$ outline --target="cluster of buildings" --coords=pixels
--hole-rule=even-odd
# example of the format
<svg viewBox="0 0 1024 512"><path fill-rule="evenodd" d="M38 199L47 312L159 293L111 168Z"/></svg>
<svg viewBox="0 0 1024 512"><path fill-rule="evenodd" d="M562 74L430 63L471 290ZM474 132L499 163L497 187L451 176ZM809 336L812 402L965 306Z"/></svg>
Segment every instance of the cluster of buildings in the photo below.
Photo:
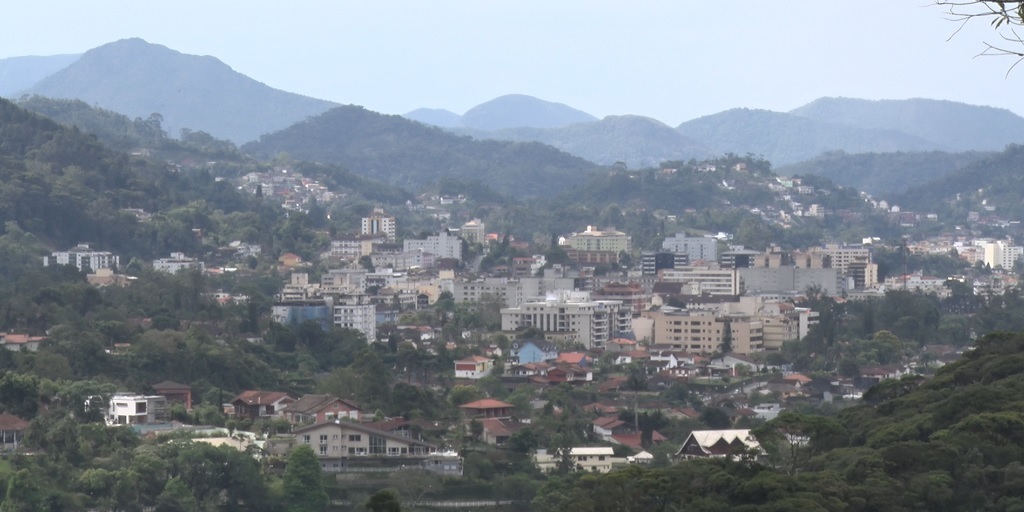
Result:
<svg viewBox="0 0 1024 512"><path fill-rule="evenodd" d="M321 205L329 204L336 199L343 198L315 180L303 176L299 173L284 169L263 173L250 173L242 177L239 188L257 196L277 199L285 209L308 212L309 205L315 202Z"/></svg>

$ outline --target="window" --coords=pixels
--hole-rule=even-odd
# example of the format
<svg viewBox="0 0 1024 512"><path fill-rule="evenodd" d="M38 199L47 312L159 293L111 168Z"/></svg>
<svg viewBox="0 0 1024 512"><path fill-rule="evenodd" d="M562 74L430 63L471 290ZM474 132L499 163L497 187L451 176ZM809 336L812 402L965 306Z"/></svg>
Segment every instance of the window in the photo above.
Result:
<svg viewBox="0 0 1024 512"><path fill-rule="evenodd" d="M324 434L323 434L319 436L320 445L321 444L326 444L328 440L328 435Z"/></svg>
<svg viewBox="0 0 1024 512"><path fill-rule="evenodd" d="M371 435L369 438L369 453L372 454L381 455L385 454L386 446L386 439L380 436Z"/></svg>
<svg viewBox="0 0 1024 512"><path fill-rule="evenodd" d="M309 435L303 435L302 437L304 445L305 444L310 444L311 440L311 436Z"/></svg>
<svg viewBox="0 0 1024 512"><path fill-rule="evenodd" d="M348 438L349 442L361 442L361 435L356 434L358 435L349 435Z"/></svg>
<svg viewBox="0 0 1024 512"><path fill-rule="evenodd" d="M606 456L599 456L598 459L600 461L605 461Z"/></svg>
<svg viewBox="0 0 1024 512"><path fill-rule="evenodd" d="M319 455L324 456L326 456L328 452L328 448L326 445L323 445L319 446Z"/></svg>
<svg viewBox="0 0 1024 512"><path fill-rule="evenodd" d="M338 434L333 434L333 435L332 439L336 441L340 439L340 435Z"/></svg>

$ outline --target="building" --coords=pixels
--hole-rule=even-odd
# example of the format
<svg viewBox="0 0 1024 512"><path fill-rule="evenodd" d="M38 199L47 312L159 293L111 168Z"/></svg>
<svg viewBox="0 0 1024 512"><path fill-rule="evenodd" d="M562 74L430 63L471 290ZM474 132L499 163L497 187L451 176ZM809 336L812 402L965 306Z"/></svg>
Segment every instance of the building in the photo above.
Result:
<svg viewBox="0 0 1024 512"><path fill-rule="evenodd" d="M272 304L271 319L275 322L286 325L296 326L309 321L315 322L325 331L329 331L333 320L333 300L329 297L322 299L298 300L282 301Z"/></svg>
<svg viewBox="0 0 1024 512"><path fill-rule="evenodd" d="M782 293L793 292L802 293L813 287L830 296L839 296L841 290L840 283L840 276L835 268L810 268L794 266L766 266L768 267L741 268L736 271L746 293Z"/></svg>
<svg viewBox="0 0 1024 512"><path fill-rule="evenodd" d="M156 423L167 420L168 404L166 397L158 395L116 394L110 398L106 419L108 425L130 425Z"/></svg>
<svg viewBox="0 0 1024 512"><path fill-rule="evenodd" d="M627 283L612 282L614 283L609 283L593 292L594 300L619 301L634 315L638 316L643 310L647 308L647 304L651 298L651 294L638 284L633 282Z"/></svg>
<svg viewBox="0 0 1024 512"><path fill-rule="evenodd" d="M298 400L285 406L281 411L282 415L292 424L319 423L341 419L348 419L359 422L361 412L354 402L329 395L323 395L309 394L302 397Z"/></svg>
<svg viewBox="0 0 1024 512"><path fill-rule="evenodd" d="M188 412L192 410L192 395L190 386L172 381L163 381L152 386L156 394L164 397L170 403L182 403Z"/></svg>
<svg viewBox="0 0 1024 512"><path fill-rule="evenodd" d="M370 216L361 218L361 235L377 235L382 234L389 240L394 240L396 236L396 225L394 216L386 215L382 208L375 208Z"/></svg>
<svg viewBox="0 0 1024 512"><path fill-rule="evenodd" d="M462 225L460 231L463 238L470 243L485 243L486 232L485 223L479 219L473 219Z"/></svg>
<svg viewBox="0 0 1024 512"><path fill-rule="evenodd" d="M395 253L372 253L370 256L372 265L376 268L390 268L396 270L421 269L419 268L427 269L435 267L435 254L423 251L403 251Z"/></svg>
<svg viewBox="0 0 1024 512"><path fill-rule="evenodd" d="M871 261L870 249L860 245L832 244L827 244L823 247L815 247L810 251L821 253L827 256L827 266L835 268L840 275L845 275L850 264L856 261L869 262Z"/></svg>
<svg viewBox="0 0 1024 512"><path fill-rule="evenodd" d="M172 252L169 258L162 258L153 261L153 267L155 271L175 274L184 270L194 270L203 271L205 267L204 263L194 258L187 258L184 253L176 252Z"/></svg>
<svg viewBox="0 0 1024 512"><path fill-rule="evenodd" d="M572 447L568 454L569 463L574 471L606 473L610 472L615 464L625 464L625 458L615 457L613 447ZM561 461L561 457L556 451L550 452L546 450L537 450L534 456L534 460L538 468L543 471L554 471Z"/></svg>
<svg viewBox="0 0 1024 512"><path fill-rule="evenodd" d="M517 307L501 309L503 331L514 331L534 327L570 342L578 342L589 348L601 348L611 339L631 330L632 311L620 301L601 301L591 300L588 292L570 292L564 291L548 295L544 301L525 302Z"/></svg>
<svg viewBox="0 0 1024 512"><path fill-rule="evenodd" d="M276 442L274 449L289 453L300 445L310 445L320 461L322 470L326 472L371 472L396 471L406 468L418 468L439 473L461 475L461 460L456 456L449 457L448 463L432 463L439 460L436 446L412 438L381 430L356 422L336 420L317 423L293 430L293 438L287 441L285 447Z"/></svg>
<svg viewBox="0 0 1024 512"><path fill-rule="evenodd" d="M688 236L684 233L679 233L671 237L667 238L663 242L662 246L664 250L673 253L682 253L687 255L689 262L703 261L708 262L714 262L718 260L718 242L714 237L696 236Z"/></svg>
<svg viewBox="0 0 1024 512"><path fill-rule="evenodd" d="M682 293L688 295L741 295L743 290L737 269L717 269L704 266L698 267L686 267L663 271L661 279L665 282L677 282L683 284Z"/></svg>
<svg viewBox="0 0 1024 512"><path fill-rule="evenodd" d="M369 256L373 251L374 244L381 244L386 242L387 238L385 234L381 233L379 234L367 234L361 235L340 237L332 241L329 249L324 254L325 258L348 260L356 260L363 256Z"/></svg>
<svg viewBox="0 0 1024 512"><path fill-rule="evenodd" d="M664 307L656 311L645 312L644 315L654 320L653 337L653 345L662 349L683 350L694 353L709 354L722 351L727 340L731 346L730 352L745 354L762 351L764 347L763 323L757 317L743 316L727 316L711 311L695 311Z"/></svg>
<svg viewBox="0 0 1024 512"><path fill-rule="evenodd" d="M369 344L377 341L376 326L376 305L369 301L365 295L361 294L352 295L340 295L334 300L332 322L335 327L353 329L362 332Z"/></svg>
<svg viewBox="0 0 1024 512"><path fill-rule="evenodd" d="M462 239L445 232L436 235L432 235L423 240L411 239L405 240L403 244L403 252L419 251L432 254L437 258L447 258L462 261Z"/></svg>
<svg viewBox="0 0 1024 512"><path fill-rule="evenodd" d="M120 265L118 256L106 251L93 251L88 244L82 243L67 251L55 251L49 256L43 256L43 266L58 265L72 265L77 267L81 271L86 272L90 270L95 271L100 269L115 268Z"/></svg>
<svg viewBox="0 0 1024 512"><path fill-rule="evenodd" d="M29 422L22 419L7 412L0 413L0 450L7 451L17 450L21 443L23 437L29 426Z"/></svg>
<svg viewBox="0 0 1024 512"><path fill-rule="evenodd" d="M658 252L646 251L641 254L641 267L642 275L647 276L653 276L658 275L658 271L668 269L672 269L684 267L688 265L690 260L686 253L680 253L665 251Z"/></svg>
<svg viewBox="0 0 1024 512"><path fill-rule="evenodd" d="M622 252L630 253L631 249L631 237L625 233L611 229L602 231L596 230L591 226L587 226L586 231L572 235L566 240L566 245L577 251L588 252L609 252L617 255Z"/></svg>
<svg viewBox="0 0 1024 512"><path fill-rule="evenodd" d="M284 392L249 390L238 395L230 402L231 410L229 415L237 419L248 419L257 420L263 418L282 416L281 410L296 400Z"/></svg>
<svg viewBox="0 0 1024 512"><path fill-rule="evenodd" d="M521 341L517 340L510 343L510 359L517 360L520 365L532 363L553 361L559 357L559 350L557 346L551 343L542 340L536 341Z"/></svg>
<svg viewBox="0 0 1024 512"><path fill-rule="evenodd" d="M494 366L495 360L480 356L472 356L454 362L455 374L455 378L468 379L480 379L490 374Z"/></svg>
<svg viewBox="0 0 1024 512"><path fill-rule="evenodd" d="M1011 245L1009 242L996 241L984 244L984 263L991 268L1001 268L1005 270L1009 270L1013 268L1014 263L1024 254L1024 247Z"/></svg>
<svg viewBox="0 0 1024 512"><path fill-rule="evenodd" d="M758 441L748 429L739 429L735 430L715 430L693 431L684 442L675 456L685 459L716 457L727 457L742 451L760 454L762 450Z"/></svg>
<svg viewBox="0 0 1024 512"><path fill-rule="evenodd" d="M514 405L490 398L478 400L458 406L468 418L507 418L511 417Z"/></svg>

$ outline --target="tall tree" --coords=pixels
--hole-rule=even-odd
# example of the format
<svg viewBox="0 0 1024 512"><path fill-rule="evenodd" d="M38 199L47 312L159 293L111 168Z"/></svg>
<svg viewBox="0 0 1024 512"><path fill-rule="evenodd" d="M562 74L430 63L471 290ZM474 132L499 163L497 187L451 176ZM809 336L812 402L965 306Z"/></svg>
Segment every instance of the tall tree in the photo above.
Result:
<svg viewBox="0 0 1024 512"><path fill-rule="evenodd" d="M323 487L321 467L313 450L309 445L300 445L289 457L283 479L284 493L289 512L323 512L329 504L329 498Z"/></svg>

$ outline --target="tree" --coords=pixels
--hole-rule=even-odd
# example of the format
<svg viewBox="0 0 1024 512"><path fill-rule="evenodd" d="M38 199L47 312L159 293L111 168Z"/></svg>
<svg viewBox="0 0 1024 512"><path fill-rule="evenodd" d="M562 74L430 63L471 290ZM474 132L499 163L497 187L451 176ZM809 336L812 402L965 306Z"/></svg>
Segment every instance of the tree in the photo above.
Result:
<svg viewBox="0 0 1024 512"><path fill-rule="evenodd" d="M396 495L392 492L385 489L377 492L369 498L365 505L367 509L373 512L401 512L401 505Z"/></svg>
<svg viewBox="0 0 1024 512"><path fill-rule="evenodd" d="M329 498L323 487L321 467L313 450L309 445L299 445L289 457L283 478L284 496L290 512L323 512L329 504Z"/></svg>
<svg viewBox="0 0 1024 512"><path fill-rule="evenodd" d="M163 490L157 498L156 512L191 512L198 508L197 502L191 491L182 479L176 477L168 480Z"/></svg>
<svg viewBox="0 0 1024 512"><path fill-rule="evenodd" d="M1024 37L1017 31L1017 27L1024 27L1024 1L1018 0L937 0L936 4L945 8L953 20L963 25L977 19L988 21L1003 42L995 44L984 42L985 49L978 55L1012 56L1017 58L1007 73L1024 59Z"/></svg>

